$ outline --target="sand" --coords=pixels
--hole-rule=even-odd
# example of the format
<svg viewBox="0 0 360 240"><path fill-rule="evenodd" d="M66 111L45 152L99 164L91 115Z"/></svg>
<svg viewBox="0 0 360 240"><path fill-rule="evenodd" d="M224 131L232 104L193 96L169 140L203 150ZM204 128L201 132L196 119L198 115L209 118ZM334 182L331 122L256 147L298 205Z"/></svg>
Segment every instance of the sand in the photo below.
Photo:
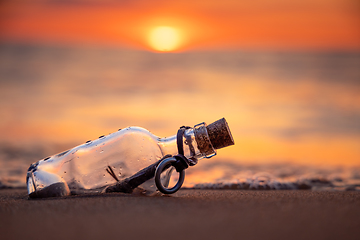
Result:
<svg viewBox="0 0 360 240"><path fill-rule="evenodd" d="M360 192L321 192L302 190L293 191L289 190L277 191L216 190L181 190L172 196L158 196L152 197L133 194L112 193L100 195L74 196L63 198L28 200L25 189L2 189L0 193L0 239L142 239L292 239L359 239L360 233Z"/></svg>

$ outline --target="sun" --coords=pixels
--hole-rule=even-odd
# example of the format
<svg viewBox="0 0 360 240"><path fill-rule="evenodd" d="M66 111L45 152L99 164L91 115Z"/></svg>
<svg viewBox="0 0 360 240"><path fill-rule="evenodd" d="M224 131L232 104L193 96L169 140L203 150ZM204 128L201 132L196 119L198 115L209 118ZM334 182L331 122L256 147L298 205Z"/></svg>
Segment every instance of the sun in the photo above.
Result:
<svg viewBox="0 0 360 240"><path fill-rule="evenodd" d="M149 43L152 48L158 51L165 51L163 52L176 50L179 46L181 41L180 33L179 32L176 28L165 26L160 26L155 28L150 32L149 37Z"/></svg>

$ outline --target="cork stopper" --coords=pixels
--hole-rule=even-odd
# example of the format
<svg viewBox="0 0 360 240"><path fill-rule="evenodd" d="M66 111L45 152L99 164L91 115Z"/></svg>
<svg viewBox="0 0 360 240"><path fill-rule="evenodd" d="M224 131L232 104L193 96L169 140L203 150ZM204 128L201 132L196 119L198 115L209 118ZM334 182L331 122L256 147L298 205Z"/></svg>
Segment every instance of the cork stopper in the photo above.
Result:
<svg viewBox="0 0 360 240"><path fill-rule="evenodd" d="M199 149L205 156L216 154L216 149L223 148L232 145L234 145L234 141L227 123L224 117L211 124L207 125L204 123L196 125L194 127L195 138Z"/></svg>
<svg viewBox="0 0 360 240"><path fill-rule="evenodd" d="M214 122L206 127L211 143L214 148L214 149L218 149L226 147L232 145L234 145L234 141L231 133L226 120L225 117Z"/></svg>

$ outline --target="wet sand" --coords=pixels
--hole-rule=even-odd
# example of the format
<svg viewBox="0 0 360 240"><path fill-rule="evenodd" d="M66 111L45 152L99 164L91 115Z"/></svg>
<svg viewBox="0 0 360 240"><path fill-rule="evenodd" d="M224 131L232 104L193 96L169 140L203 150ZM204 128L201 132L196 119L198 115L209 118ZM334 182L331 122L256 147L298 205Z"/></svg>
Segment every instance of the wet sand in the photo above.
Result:
<svg viewBox="0 0 360 240"><path fill-rule="evenodd" d="M28 200L25 189L2 189L0 193L0 239L151 239L301 239L359 239L360 233L360 192L322 192L301 190L265 191L229 190L181 190L172 196L152 196L132 195L117 193L34 200Z"/></svg>

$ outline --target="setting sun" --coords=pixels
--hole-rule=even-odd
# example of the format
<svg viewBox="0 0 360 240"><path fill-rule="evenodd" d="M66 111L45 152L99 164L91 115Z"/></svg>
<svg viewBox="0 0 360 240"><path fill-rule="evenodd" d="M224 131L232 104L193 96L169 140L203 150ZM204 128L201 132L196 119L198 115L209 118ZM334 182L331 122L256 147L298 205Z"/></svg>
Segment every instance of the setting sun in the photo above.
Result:
<svg viewBox="0 0 360 240"><path fill-rule="evenodd" d="M178 48L180 43L180 35L177 29L171 27L161 26L162 27L157 27L155 28L150 32L149 39L150 46L154 49L160 51L172 51Z"/></svg>

